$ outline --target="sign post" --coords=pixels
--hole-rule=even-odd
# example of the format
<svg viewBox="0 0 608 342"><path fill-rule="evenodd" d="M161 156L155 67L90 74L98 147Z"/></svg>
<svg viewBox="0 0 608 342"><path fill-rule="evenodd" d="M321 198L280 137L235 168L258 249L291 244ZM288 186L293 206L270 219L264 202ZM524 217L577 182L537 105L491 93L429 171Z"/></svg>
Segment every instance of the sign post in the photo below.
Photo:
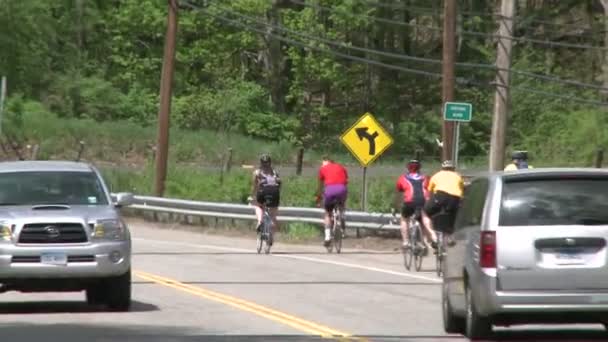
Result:
<svg viewBox="0 0 608 342"><path fill-rule="evenodd" d="M373 116L371 113L365 113L348 129L341 135L341 141L358 160L363 168L363 178L362 201L361 205L363 212L367 210L366 201L367 203L367 167L372 163L393 144L393 139Z"/></svg>
<svg viewBox="0 0 608 342"><path fill-rule="evenodd" d="M458 164L459 144L460 136L460 122L470 122L472 119L472 104L468 103L452 102L445 102L444 107L444 121L455 121L455 138L453 156L454 165L457 166Z"/></svg>

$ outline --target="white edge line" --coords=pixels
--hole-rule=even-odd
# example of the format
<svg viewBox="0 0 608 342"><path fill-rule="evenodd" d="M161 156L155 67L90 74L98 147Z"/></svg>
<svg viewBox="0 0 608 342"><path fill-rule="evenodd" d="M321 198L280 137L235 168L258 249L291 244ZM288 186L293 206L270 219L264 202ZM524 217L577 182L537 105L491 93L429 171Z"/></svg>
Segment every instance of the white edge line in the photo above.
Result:
<svg viewBox="0 0 608 342"><path fill-rule="evenodd" d="M414 274L373 267L366 266L350 263L327 260L316 258L294 255L284 255L270 254L271 257L287 258L313 262L328 264L345 267L359 269L405 277L430 281L436 283L441 283L442 280ZM248 253L252 252L252 249L248 249L201 244L197 244L178 242L158 240L142 238L131 238L135 241L142 241L161 244L176 245L198 248L216 250Z"/></svg>

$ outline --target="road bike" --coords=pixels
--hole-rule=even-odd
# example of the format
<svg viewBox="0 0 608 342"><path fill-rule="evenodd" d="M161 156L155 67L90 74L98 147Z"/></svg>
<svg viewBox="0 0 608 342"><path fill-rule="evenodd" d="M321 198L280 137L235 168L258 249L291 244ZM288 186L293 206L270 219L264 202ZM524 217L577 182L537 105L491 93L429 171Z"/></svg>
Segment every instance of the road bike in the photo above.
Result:
<svg viewBox="0 0 608 342"><path fill-rule="evenodd" d="M339 203L335 205L332 213L332 220L333 222L330 234L331 234L331 238L330 243L326 248L327 248L328 253L332 253L333 246L335 247L337 254L341 253L342 241L344 236L345 224L345 218L343 213L340 209L343 204Z"/></svg>
<svg viewBox="0 0 608 342"><path fill-rule="evenodd" d="M259 231L257 233L257 253L260 254L265 244L264 252L265 250L265 254L269 254L273 243L272 220L267 205L270 199L269 197L265 197L264 202L262 205L263 213L262 224Z"/></svg>
<svg viewBox="0 0 608 342"><path fill-rule="evenodd" d="M441 211L432 217L433 223L437 237L436 265L436 272L438 277L443 277L443 268L442 268L446 253L445 244L446 246L446 239L445 232L448 231L452 224L452 218L448 212L442 207Z"/></svg>
<svg viewBox="0 0 608 342"><path fill-rule="evenodd" d="M422 227L420 222L421 214L420 209L417 209L414 215L408 219L411 221L409 222L408 239L411 245L403 248L404 264L406 269L410 270L413 262L415 267L416 271L420 271L422 266L423 259L426 253L426 247L423 240Z"/></svg>

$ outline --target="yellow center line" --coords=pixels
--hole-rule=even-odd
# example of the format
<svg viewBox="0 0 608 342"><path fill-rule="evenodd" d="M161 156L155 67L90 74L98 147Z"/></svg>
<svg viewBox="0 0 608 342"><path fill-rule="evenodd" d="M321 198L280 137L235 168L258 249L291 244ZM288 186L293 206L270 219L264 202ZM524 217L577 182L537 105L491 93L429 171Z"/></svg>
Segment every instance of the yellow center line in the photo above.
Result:
<svg viewBox="0 0 608 342"><path fill-rule="evenodd" d="M325 338L337 338L340 340L352 340L351 334L346 333L275 310L261 305L238 298L205 289L198 286L194 286L180 282L176 280L141 271L134 271L135 275L146 280L192 294L207 299L222 303L263 317L292 327L298 330L314 335L319 335ZM364 341L364 339L355 339Z"/></svg>

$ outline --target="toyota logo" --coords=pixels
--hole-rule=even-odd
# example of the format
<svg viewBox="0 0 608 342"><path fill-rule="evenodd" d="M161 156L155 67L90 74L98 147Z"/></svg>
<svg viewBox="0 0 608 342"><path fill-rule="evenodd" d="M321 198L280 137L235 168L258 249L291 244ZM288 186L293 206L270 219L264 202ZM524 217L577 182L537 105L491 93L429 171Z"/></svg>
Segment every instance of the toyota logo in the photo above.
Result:
<svg viewBox="0 0 608 342"><path fill-rule="evenodd" d="M60 236L60 232L58 228L54 226L48 226L44 228L44 230L50 238L55 239L59 237Z"/></svg>
<svg viewBox="0 0 608 342"><path fill-rule="evenodd" d="M566 238L565 241L567 245L571 246L575 245L576 241L574 239L570 238Z"/></svg>

